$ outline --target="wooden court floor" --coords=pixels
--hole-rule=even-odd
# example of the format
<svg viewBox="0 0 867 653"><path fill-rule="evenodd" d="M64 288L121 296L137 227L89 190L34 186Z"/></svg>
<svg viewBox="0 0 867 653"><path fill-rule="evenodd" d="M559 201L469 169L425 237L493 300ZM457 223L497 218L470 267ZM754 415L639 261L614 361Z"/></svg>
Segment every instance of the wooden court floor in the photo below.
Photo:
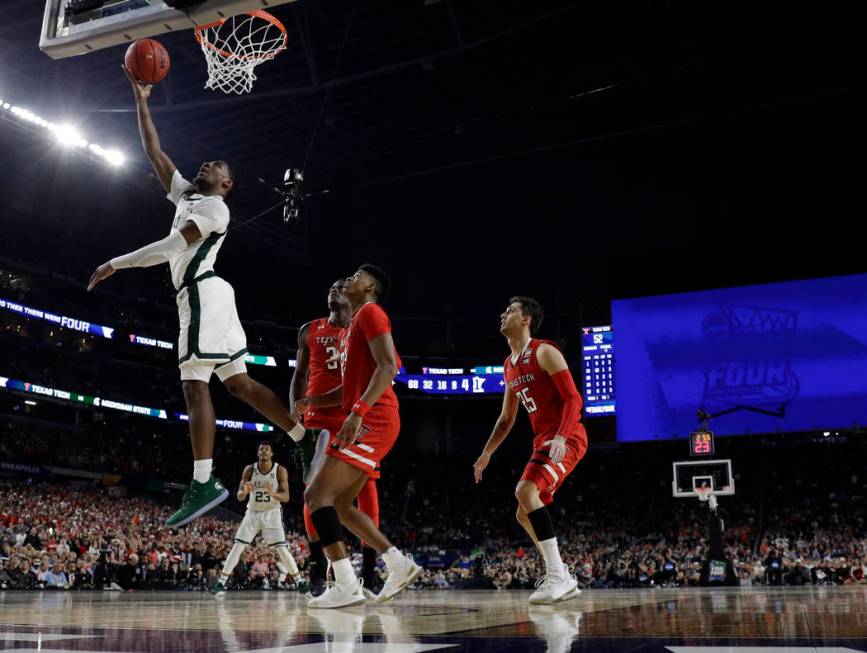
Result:
<svg viewBox="0 0 867 653"><path fill-rule="evenodd" d="M605 590L585 591L579 598L556 606L528 606L528 592L494 591L442 591L406 592L391 603L328 611L307 610L303 597L293 593L259 592L230 593L221 601L201 593L39 592L0 592L0 651L67 651L111 653L194 651L204 653L404 653L428 651L532 651L558 653L576 651L703 653L820 652L867 651L867 586L830 588Z"/></svg>

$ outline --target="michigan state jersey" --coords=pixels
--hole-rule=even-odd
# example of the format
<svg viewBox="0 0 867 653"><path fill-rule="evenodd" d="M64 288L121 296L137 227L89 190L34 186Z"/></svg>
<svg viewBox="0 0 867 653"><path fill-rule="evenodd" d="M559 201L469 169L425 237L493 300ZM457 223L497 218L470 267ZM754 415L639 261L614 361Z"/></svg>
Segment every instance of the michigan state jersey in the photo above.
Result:
<svg viewBox="0 0 867 653"><path fill-rule="evenodd" d="M188 221L194 222L199 229L202 239L169 258L172 281L177 291L184 285L191 283L196 277L206 273L213 273L216 258L227 231L230 219L229 211L222 197L218 195L205 196L198 193L196 187L181 176L180 172L176 170L171 181L171 188L167 196L177 207L171 230L178 230Z"/></svg>
<svg viewBox="0 0 867 653"><path fill-rule="evenodd" d="M248 497L248 510L252 510L261 512L280 508L280 502L267 494L265 490L265 482L269 483L273 492L277 492L278 486L277 473L278 463L272 463L272 468L268 473L264 474L260 473L258 462L253 464L253 470L251 480L252 489Z"/></svg>

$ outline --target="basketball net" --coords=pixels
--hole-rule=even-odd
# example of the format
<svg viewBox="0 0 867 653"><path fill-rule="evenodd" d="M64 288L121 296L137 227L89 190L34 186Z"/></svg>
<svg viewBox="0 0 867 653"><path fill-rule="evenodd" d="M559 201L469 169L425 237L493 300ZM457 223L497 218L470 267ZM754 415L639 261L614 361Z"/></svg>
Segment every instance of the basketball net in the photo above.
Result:
<svg viewBox="0 0 867 653"><path fill-rule="evenodd" d="M709 500L712 494L712 489L705 485L695 490L698 496L699 501L705 502Z"/></svg>
<svg viewBox="0 0 867 653"><path fill-rule="evenodd" d="M222 91L227 94L242 94L250 91L256 78L255 67L274 58L287 47L287 31L278 19L262 9L195 27L195 35L207 62L208 79L205 84L205 88Z"/></svg>

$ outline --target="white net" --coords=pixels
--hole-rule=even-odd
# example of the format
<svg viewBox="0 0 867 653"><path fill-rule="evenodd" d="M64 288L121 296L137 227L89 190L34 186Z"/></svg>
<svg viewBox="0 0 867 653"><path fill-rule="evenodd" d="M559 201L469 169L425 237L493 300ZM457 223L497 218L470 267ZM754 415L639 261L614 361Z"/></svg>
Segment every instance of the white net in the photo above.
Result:
<svg viewBox="0 0 867 653"><path fill-rule="evenodd" d="M207 63L208 79L205 84L205 88L222 91L227 94L242 94L250 91L256 78L255 67L274 58L286 47L287 36L284 28L277 19L263 11L256 11L249 14L241 14L219 22L197 28L195 33Z"/></svg>

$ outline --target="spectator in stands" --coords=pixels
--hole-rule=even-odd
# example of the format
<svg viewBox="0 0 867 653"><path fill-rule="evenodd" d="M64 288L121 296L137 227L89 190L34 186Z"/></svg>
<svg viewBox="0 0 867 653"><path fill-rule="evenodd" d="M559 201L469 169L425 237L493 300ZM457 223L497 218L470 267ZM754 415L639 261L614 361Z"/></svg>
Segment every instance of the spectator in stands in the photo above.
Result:
<svg viewBox="0 0 867 653"><path fill-rule="evenodd" d="M13 579L9 569L10 565L10 560L0 559L0 589L5 590L13 587Z"/></svg>
<svg viewBox="0 0 867 653"><path fill-rule="evenodd" d="M47 588L60 589L68 589L69 585L69 580L65 570L65 563L59 560L55 564L52 569L45 573L43 579Z"/></svg>
<svg viewBox="0 0 867 653"><path fill-rule="evenodd" d="M142 588L144 581L144 574L143 569L139 562L139 557L136 553L131 553L124 565L118 566L116 583L125 590L136 590Z"/></svg>
<svg viewBox="0 0 867 653"><path fill-rule="evenodd" d="M201 564L197 564L189 570L187 581L189 588L193 590L203 590L206 586L207 577Z"/></svg>

